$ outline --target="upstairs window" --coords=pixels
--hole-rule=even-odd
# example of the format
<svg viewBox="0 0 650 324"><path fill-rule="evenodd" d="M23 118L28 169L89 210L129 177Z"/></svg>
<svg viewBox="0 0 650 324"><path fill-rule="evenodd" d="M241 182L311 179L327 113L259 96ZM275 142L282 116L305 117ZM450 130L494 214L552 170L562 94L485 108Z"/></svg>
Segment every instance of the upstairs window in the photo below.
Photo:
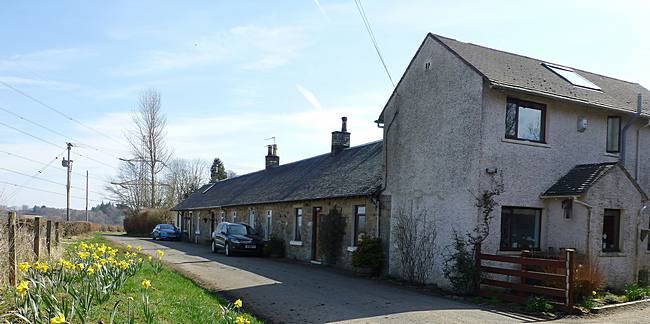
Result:
<svg viewBox="0 0 650 324"><path fill-rule="evenodd" d="M621 117L615 116L609 116L607 120L607 135L606 152L611 153L620 153L620 147L621 121Z"/></svg>
<svg viewBox="0 0 650 324"><path fill-rule="evenodd" d="M545 143L545 123L546 105L519 100L514 98L508 98L507 103L506 118L505 137L509 139L523 140L527 141Z"/></svg>

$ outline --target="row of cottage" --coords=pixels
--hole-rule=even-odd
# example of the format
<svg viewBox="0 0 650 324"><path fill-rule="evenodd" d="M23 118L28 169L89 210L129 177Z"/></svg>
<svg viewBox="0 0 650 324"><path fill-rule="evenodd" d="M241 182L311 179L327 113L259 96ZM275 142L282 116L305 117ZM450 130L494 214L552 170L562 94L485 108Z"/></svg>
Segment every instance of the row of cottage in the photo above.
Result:
<svg viewBox="0 0 650 324"><path fill-rule="evenodd" d="M507 255L526 249L549 252L572 248L599 266L609 286L618 287L635 280L650 267L650 245L646 237L650 223L646 193L650 187L650 92L640 85L569 67L484 47L428 33L375 123L383 129L383 141L351 147L344 117L341 131L333 131L331 152L289 164L280 164L275 145L269 147L264 170L204 185L173 209L178 211L178 223L189 239L198 243L207 242L218 221L248 222L266 236L274 235L287 241L287 257L308 261L320 261L318 243L320 218L332 208L338 208L347 219L340 266L350 268L350 258L361 234L379 237L384 243L388 260L387 271L398 276L401 264L392 235L397 214L408 212L420 215L436 226L437 238L433 250L442 251L451 244L452 231L471 231L481 219L476 197L499 188L490 232L482 251ZM437 257L431 267L430 281L441 286L449 285L443 274L443 257Z"/></svg>

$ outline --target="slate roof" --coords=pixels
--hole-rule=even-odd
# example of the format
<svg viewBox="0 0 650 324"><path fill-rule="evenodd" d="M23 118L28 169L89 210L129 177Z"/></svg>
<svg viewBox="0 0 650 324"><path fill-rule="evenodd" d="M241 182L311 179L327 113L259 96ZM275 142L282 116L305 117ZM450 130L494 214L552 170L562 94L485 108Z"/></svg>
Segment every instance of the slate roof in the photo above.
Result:
<svg viewBox="0 0 650 324"><path fill-rule="evenodd" d="M561 100L568 100L594 106L630 112L637 112L637 94L642 94L643 114L650 115L650 91L637 83L625 81L574 68L576 72L601 88L602 92L575 86L547 68L542 63L554 63L464 42L430 33L428 36L442 44L481 75L494 87L523 92L555 98ZM383 112L378 121L383 123ZM613 62L603 62L608 64Z"/></svg>
<svg viewBox="0 0 650 324"><path fill-rule="evenodd" d="M172 209L177 211L230 206L330 198L372 195L378 191L382 183L383 158L382 149L383 141L378 141L346 149L335 155L328 153L303 160L283 165L267 170L262 170L215 183L206 184Z"/></svg>
<svg viewBox="0 0 650 324"><path fill-rule="evenodd" d="M541 197L545 198L573 196L578 196L584 193L603 176L613 168L620 167L625 174L644 197L647 195L645 193L638 184L618 162L603 162L605 163L600 163L576 165L571 170L548 189Z"/></svg>

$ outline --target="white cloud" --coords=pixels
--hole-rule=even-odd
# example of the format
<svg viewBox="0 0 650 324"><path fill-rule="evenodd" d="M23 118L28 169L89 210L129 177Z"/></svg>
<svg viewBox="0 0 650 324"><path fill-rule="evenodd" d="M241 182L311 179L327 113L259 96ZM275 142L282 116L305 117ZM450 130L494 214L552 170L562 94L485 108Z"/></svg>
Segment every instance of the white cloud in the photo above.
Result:
<svg viewBox="0 0 650 324"><path fill-rule="evenodd" d="M262 71L268 71L287 64L292 60L299 56L308 45L305 34L305 29L301 27L290 26L288 27L262 27L254 25L250 25L232 28L229 32L241 41L245 51L253 50L255 54L250 59L251 61L244 64L243 67L247 69Z"/></svg>
<svg viewBox="0 0 650 324"><path fill-rule="evenodd" d="M296 84L297 89L301 94L311 105L313 107L318 110L322 110L323 108L319 101L317 99L315 95L309 90L305 88L301 85L300 84Z"/></svg>
<svg viewBox="0 0 650 324"><path fill-rule="evenodd" d="M13 55L6 58L0 58L0 71L47 70L55 70L71 64L81 57L87 54L86 52L76 48L68 48L66 49L49 49L37 51L29 53Z"/></svg>
<svg viewBox="0 0 650 324"><path fill-rule="evenodd" d="M51 80L37 79L18 77L12 76L0 76L0 81L7 83L13 86L21 86L40 87L59 90L71 90L78 89L80 86L70 83L64 82Z"/></svg>

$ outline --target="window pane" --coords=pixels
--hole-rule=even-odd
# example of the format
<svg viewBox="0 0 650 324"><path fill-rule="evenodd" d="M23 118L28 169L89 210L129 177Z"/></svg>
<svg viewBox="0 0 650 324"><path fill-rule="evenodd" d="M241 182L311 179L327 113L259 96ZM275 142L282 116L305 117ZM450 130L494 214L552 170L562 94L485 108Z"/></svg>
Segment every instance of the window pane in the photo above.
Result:
<svg viewBox="0 0 650 324"><path fill-rule="evenodd" d="M300 208L296 209L296 221L295 226L294 239L297 241L301 241L302 221L302 210L303 209Z"/></svg>
<svg viewBox="0 0 650 324"><path fill-rule="evenodd" d="M608 117L607 126L607 141L606 148L607 152L619 152L620 134L620 117Z"/></svg>
<svg viewBox="0 0 650 324"><path fill-rule="evenodd" d="M517 104L515 103L508 102L507 104L506 119L506 138L516 138L516 129L517 131L516 124Z"/></svg>
<svg viewBox="0 0 650 324"><path fill-rule="evenodd" d="M519 107L517 128L518 138L523 139L537 141L541 141L541 130L542 110L536 109L521 106Z"/></svg>
<svg viewBox="0 0 650 324"><path fill-rule="evenodd" d="M602 241L603 251L619 251L619 239L620 217L620 210L605 210L604 214L603 225L603 230Z"/></svg>
<svg viewBox="0 0 650 324"><path fill-rule="evenodd" d="M529 209L506 207L502 207L502 213L501 236L501 250L508 250L539 249L539 234L541 218L541 210L537 209Z"/></svg>

